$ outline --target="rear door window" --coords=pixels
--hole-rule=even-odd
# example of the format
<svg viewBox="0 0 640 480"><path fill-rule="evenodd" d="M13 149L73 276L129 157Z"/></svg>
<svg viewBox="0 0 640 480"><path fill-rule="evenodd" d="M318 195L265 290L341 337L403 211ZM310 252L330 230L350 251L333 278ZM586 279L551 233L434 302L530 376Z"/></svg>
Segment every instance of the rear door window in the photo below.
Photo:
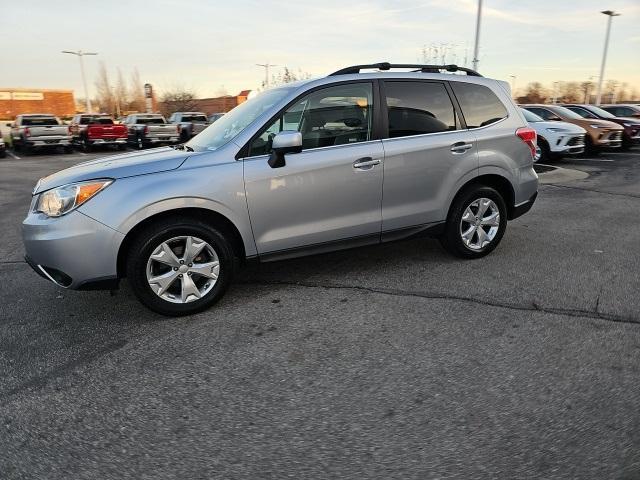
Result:
<svg viewBox="0 0 640 480"><path fill-rule="evenodd" d="M450 84L459 103L468 128L476 128L486 126L497 122L508 116L507 110L503 104L490 88L481 85L463 82L453 81Z"/></svg>
<svg viewBox="0 0 640 480"><path fill-rule="evenodd" d="M55 117L22 117L22 125L27 126L50 126L59 125L59 123Z"/></svg>
<svg viewBox="0 0 640 480"><path fill-rule="evenodd" d="M435 82L405 81L385 81L385 94L387 106L389 131L389 137L393 138L457 130L459 126L453 104L444 84Z"/></svg>

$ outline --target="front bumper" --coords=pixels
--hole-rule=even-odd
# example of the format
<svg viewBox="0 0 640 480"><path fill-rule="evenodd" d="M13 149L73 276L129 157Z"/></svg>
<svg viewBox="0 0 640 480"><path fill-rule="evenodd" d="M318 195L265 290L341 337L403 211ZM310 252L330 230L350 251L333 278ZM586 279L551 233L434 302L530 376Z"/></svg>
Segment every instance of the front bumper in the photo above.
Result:
<svg viewBox="0 0 640 480"><path fill-rule="evenodd" d="M575 155L578 154L583 153L585 149L585 134L562 134L556 139L554 143L550 145L550 150L555 153Z"/></svg>
<svg viewBox="0 0 640 480"><path fill-rule="evenodd" d="M600 133L598 138L595 145L606 147L611 147L616 148L621 146L622 144L623 130L622 129L618 130L606 131Z"/></svg>
<svg viewBox="0 0 640 480"><path fill-rule="evenodd" d="M27 262L42 276L65 288L76 289L89 289L101 284L106 288L117 282L117 257L124 235L75 210L59 218L48 218L44 214L30 212L24 221L22 227L22 233Z"/></svg>

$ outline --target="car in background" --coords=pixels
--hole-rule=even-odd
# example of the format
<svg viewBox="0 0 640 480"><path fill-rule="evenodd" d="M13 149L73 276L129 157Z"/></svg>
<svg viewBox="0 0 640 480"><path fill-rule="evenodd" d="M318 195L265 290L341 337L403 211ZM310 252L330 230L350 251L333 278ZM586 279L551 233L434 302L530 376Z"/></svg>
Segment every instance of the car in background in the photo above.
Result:
<svg viewBox="0 0 640 480"><path fill-rule="evenodd" d="M565 104L564 106L570 110L587 119L599 119L617 123L623 127L622 146L625 150L633 146L640 143L640 119L629 117L619 117L595 105L573 104Z"/></svg>
<svg viewBox="0 0 640 480"><path fill-rule="evenodd" d="M163 115L159 114L134 114L128 115L124 123L127 128L127 142L139 150L151 146L173 145L179 142L179 131L177 125L169 124Z"/></svg>
<svg viewBox="0 0 640 480"><path fill-rule="evenodd" d="M2 158L6 157L6 145L0 131L0 158Z"/></svg>
<svg viewBox="0 0 640 480"><path fill-rule="evenodd" d="M10 134L14 150L28 154L35 149L50 147L62 147L66 153L72 153L71 136L68 126L62 124L57 117L51 114L22 114L16 116L15 122L6 125L12 128Z"/></svg>
<svg viewBox="0 0 640 480"><path fill-rule="evenodd" d="M564 107L558 105L536 104L522 104L521 107L537 115L546 121L551 121L556 122L561 121L573 124L581 127L585 129L587 133L585 140L585 150L591 153L598 153L602 148L606 147L619 148L622 144L623 127L614 122L611 122L598 119L586 119L574 112Z"/></svg>
<svg viewBox="0 0 640 480"><path fill-rule="evenodd" d="M114 146L121 150L125 150L127 145L127 130L126 126L115 123L112 117L106 114L78 114L73 117L70 124L70 131L72 135L72 143L87 152L92 150L94 146Z"/></svg>
<svg viewBox="0 0 640 480"><path fill-rule="evenodd" d="M226 113L215 113L210 115L209 114L208 120L210 124L213 123L221 118Z"/></svg>
<svg viewBox="0 0 640 480"><path fill-rule="evenodd" d="M600 107L605 110L617 117L636 117L640 118L640 105L632 104L612 104L610 105L601 105Z"/></svg>
<svg viewBox="0 0 640 480"><path fill-rule="evenodd" d="M182 143L186 142L196 135L203 131L209 124L206 114L199 112L174 112L169 119L169 123L178 125L180 140Z"/></svg>
<svg viewBox="0 0 640 480"><path fill-rule="evenodd" d="M584 152L586 129L568 122L550 121L546 121L539 116L525 109L520 109L529 125L536 130L537 136L537 143L539 150L535 160L544 162L567 155L576 155Z"/></svg>

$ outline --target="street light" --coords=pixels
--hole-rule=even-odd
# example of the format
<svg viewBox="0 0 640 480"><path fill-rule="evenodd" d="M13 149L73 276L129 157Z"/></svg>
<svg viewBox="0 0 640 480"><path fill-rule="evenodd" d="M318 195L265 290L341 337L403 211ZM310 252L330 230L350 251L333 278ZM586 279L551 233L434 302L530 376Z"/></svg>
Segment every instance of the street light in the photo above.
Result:
<svg viewBox="0 0 640 480"><path fill-rule="evenodd" d="M482 0L478 0L478 4L476 24L475 41L473 58L472 62L473 66L473 70L477 70L479 59L478 60L479 48L480 25L481 23Z"/></svg>
<svg viewBox="0 0 640 480"><path fill-rule="evenodd" d="M98 55L98 53L92 52L84 52L81 50L76 51L62 51L61 53L76 55L79 59L82 79L84 88L86 113L89 113L91 109L90 101L89 99L87 85L85 76L83 60L83 56L88 55Z"/></svg>
<svg viewBox="0 0 640 480"><path fill-rule="evenodd" d="M603 80L609 41L612 18L615 16L620 16L620 14L610 10L600 12L608 16L606 33L602 60L599 79L597 95L596 101L596 105L600 105L601 101L601 97Z"/></svg>
<svg viewBox="0 0 640 480"><path fill-rule="evenodd" d="M256 66L259 66L265 68L265 89L269 89L270 79L269 75L269 71L270 67L274 67L279 65L269 64L268 62L265 64L256 64Z"/></svg>
<svg viewBox="0 0 640 480"><path fill-rule="evenodd" d="M512 95L514 99L515 97L515 89L517 76L515 75L510 75L508 76L512 79L511 84Z"/></svg>

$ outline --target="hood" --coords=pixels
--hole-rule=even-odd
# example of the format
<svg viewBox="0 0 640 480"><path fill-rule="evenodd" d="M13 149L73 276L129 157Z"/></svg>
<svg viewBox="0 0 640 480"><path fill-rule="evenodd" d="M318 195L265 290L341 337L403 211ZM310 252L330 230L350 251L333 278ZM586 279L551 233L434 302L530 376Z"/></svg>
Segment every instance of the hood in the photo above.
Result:
<svg viewBox="0 0 640 480"><path fill-rule="evenodd" d="M606 128L616 130L620 130L623 128L618 124L610 121L599 119L594 119L583 118L579 119L566 119L567 122L575 124L587 129L589 129L589 125L593 124L598 125L602 128Z"/></svg>
<svg viewBox="0 0 640 480"><path fill-rule="evenodd" d="M105 178L117 179L166 171L177 169L189 156L189 152L182 150L176 150L170 147L163 147L142 152L128 153L106 157L82 163L40 179L34 190L34 194L53 188L70 183L94 179Z"/></svg>
<svg viewBox="0 0 640 480"><path fill-rule="evenodd" d="M528 124L533 128L539 133L544 133L545 130L549 128L560 128L568 132L573 134L578 133L582 134L586 133L586 130L578 125L562 121L545 121L541 122L533 122Z"/></svg>
<svg viewBox="0 0 640 480"><path fill-rule="evenodd" d="M617 119L621 124L623 123L627 123L633 125L631 126L636 126L640 125L640 118L634 117L617 117Z"/></svg>

